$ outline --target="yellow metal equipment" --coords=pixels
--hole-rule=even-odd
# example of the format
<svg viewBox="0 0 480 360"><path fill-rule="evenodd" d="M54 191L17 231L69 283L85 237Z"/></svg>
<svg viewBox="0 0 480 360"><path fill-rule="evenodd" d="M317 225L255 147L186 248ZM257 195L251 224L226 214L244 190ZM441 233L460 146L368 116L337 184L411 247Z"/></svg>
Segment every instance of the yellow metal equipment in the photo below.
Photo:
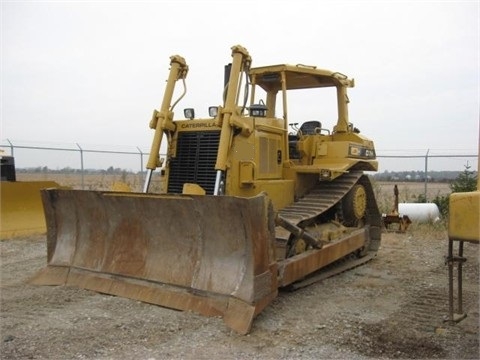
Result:
<svg viewBox="0 0 480 360"><path fill-rule="evenodd" d="M462 264L467 260L463 255L464 242L480 243L480 178L477 173L477 190L470 192L462 192L450 194L449 199L448 239L448 253L447 257L449 286L449 315L448 322L459 322L467 316L463 311L462 306ZM457 310L454 309L454 265L457 264ZM458 254L454 256L454 242L458 242ZM478 169L480 169L480 146L479 151Z"/></svg>
<svg viewBox="0 0 480 360"><path fill-rule="evenodd" d="M37 284L67 284L183 310L192 310L205 315L222 316L229 327L242 334L249 332L255 316L276 297L280 288L301 286L318 277L318 270L346 257L353 259L349 266L355 266L374 257L380 245L382 222L369 178L362 172L378 170L374 144L349 122L347 89L354 86L354 81L343 74L304 65L277 65L252 68L250 55L245 48L236 45L232 49L232 64L226 65L223 104L209 108L209 117L197 118L193 108L184 109L184 118L175 119L173 109L180 99L173 101L177 80L184 83L189 69L184 58L171 56L170 73L160 109L154 111L149 127L155 130L143 193L134 193L62 190L47 190L42 193L48 226L48 265L33 281ZM319 120L304 121L300 127L289 133L290 116L290 96L319 91L333 91L336 112L333 129L326 129ZM165 194L149 194L150 181L156 167L162 167L160 175L165 188ZM305 98L301 104L320 114L323 108ZM166 159L160 159L161 140L166 139Z"/></svg>
<svg viewBox="0 0 480 360"><path fill-rule="evenodd" d="M0 239L6 239L18 236L29 235L46 232L45 217L40 194L40 190L46 188L59 188L58 184L52 181L16 181L16 177L14 161L13 157L0 154L1 172L0 195Z"/></svg>

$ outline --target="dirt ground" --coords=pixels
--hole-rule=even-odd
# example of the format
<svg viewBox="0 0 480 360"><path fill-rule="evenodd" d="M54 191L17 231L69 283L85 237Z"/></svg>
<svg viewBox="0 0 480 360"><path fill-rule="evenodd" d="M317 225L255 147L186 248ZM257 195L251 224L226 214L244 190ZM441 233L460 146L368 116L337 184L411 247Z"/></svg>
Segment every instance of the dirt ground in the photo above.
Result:
<svg viewBox="0 0 480 360"><path fill-rule="evenodd" d="M0 359L270 359L395 359L400 358L423 359L479 359L479 246L466 243L463 283L463 305L468 317L456 325L450 325L443 322L448 313L448 298L447 269L444 258L447 252L447 237L444 229L428 229L412 226L406 234L384 233L378 256L369 263L294 292L283 292L255 319L251 333L243 336L230 331L219 318L209 318L186 312L181 312L131 300L69 287L32 286L27 282L46 262L45 236L34 236L0 242L1 258L1 318Z"/></svg>

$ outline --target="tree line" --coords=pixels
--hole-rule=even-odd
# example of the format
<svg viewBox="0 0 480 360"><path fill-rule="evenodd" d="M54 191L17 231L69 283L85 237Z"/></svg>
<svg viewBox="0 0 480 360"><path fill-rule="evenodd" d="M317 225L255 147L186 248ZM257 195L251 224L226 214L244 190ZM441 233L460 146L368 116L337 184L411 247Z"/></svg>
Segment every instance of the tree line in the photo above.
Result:
<svg viewBox="0 0 480 360"><path fill-rule="evenodd" d="M69 167L65 167L60 169L51 169L46 166L41 167L21 168L16 168L16 173L41 173L64 174L81 174L82 172L85 174L103 174L101 175L108 174L137 174L140 172L135 172L120 168L115 168L111 166L106 169L86 169L82 170Z"/></svg>

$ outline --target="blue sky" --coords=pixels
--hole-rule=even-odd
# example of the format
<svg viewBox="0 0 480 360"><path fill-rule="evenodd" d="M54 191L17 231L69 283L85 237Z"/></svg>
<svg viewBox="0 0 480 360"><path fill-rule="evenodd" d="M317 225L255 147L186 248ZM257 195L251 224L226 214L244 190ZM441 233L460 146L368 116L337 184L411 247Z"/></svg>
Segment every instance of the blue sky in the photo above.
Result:
<svg viewBox="0 0 480 360"><path fill-rule="evenodd" d="M180 107L195 107L199 115L206 115L207 106L221 103L223 66L231 60L230 47L239 43L250 51L254 66L282 63L303 63L341 72L355 79L356 87L350 90L350 120L375 142L378 153L386 154L425 154L429 148L431 153L477 153L479 140L479 1L268 1L175 1L1 1L1 143L54 144L80 144L84 147L106 146L148 150L153 134L148 125L153 109L160 106L171 54L184 56L190 68L187 80L188 92ZM455 169L463 170L463 164L456 164ZM315 114L305 113L305 121Z"/></svg>

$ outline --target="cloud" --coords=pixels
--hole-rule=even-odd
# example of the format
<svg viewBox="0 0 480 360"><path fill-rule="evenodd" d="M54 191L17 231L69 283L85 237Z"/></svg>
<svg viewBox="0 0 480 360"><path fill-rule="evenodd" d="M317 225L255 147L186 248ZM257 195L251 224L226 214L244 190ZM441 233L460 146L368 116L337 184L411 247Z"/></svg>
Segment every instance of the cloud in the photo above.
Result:
<svg viewBox="0 0 480 360"><path fill-rule="evenodd" d="M198 114L206 114L208 106L221 103L224 65L230 61L230 46L240 43L249 50L255 66L279 63L304 63L342 72L356 79L356 87L350 91L352 121L374 140L378 149L465 149L476 151L478 143L479 94L479 2L455 2L397 1L387 2L341 1L202 1L102 2L2 2L1 139L137 146L148 150L153 133L147 126L153 109L159 107L168 70L170 55L183 55L191 68L187 80L188 92L178 109L195 106ZM318 114L305 114L306 120Z"/></svg>

